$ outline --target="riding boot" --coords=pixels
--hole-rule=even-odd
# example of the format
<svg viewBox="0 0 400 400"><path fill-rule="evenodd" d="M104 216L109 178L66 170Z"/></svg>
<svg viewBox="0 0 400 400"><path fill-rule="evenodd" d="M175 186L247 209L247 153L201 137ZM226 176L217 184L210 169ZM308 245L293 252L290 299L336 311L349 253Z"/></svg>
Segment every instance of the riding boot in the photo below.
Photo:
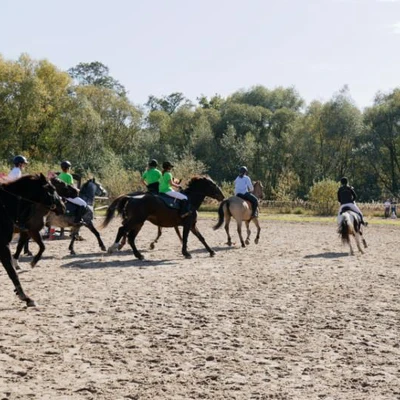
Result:
<svg viewBox="0 0 400 400"><path fill-rule="evenodd" d="M86 207L84 206L78 206L78 207L76 211L75 216L74 223L79 224L85 222L82 219L83 214L84 215L86 211Z"/></svg>
<svg viewBox="0 0 400 400"><path fill-rule="evenodd" d="M180 214L181 218L184 218L190 215L191 213L191 208L190 204L188 200L181 200L180 210Z"/></svg>

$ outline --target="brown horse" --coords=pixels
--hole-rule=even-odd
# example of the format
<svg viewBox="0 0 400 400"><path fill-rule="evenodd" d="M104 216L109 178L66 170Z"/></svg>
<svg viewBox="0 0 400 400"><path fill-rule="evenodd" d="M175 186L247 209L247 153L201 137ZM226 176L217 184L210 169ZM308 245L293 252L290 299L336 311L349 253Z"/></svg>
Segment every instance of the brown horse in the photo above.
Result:
<svg viewBox="0 0 400 400"><path fill-rule="evenodd" d="M36 306L35 301L26 295L22 287L17 273L13 265L9 244L12 239L14 227L18 220L21 214L26 213L27 209L39 204L50 210L60 210L60 212L65 212L65 208L53 185L45 178L43 174L38 175L27 175L20 178L13 182L0 185L0 260L13 283L17 294L21 300L26 302L27 306Z"/></svg>
<svg viewBox="0 0 400 400"><path fill-rule="evenodd" d="M192 178L183 193L187 195L192 210L191 214L184 218L181 218L179 209L169 207L159 195L150 194L146 193L132 198L128 198L124 195L116 199L108 208L103 226L106 227L112 219L116 211L123 216L123 222L121 227L119 228L115 242L108 250L110 253L119 248L121 239L126 235L135 256L140 260L144 259L143 255L137 249L135 243L135 239L146 220L159 227L172 227L183 226L183 231L182 254L187 258L192 258L187 249L188 236L190 231L198 238L208 251L212 257L215 253L208 245L196 226L197 220L197 211L206 196L213 198L219 201L223 200L224 196L221 190L209 177L201 176Z"/></svg>
<svg viewBox="0 0 400 400"><path fill-rule="evenodd" d="M232 242L229 230L229 225L232 216L236 220L237 226L237 230L240 240L242 248L250 244L250 238L251 232L249 227L250 221L253 221L257 228L257 234L255 240L255 244L258 244L261 230L258 219L257 217L250 218L252 214L251 203L237 196L232 196L222 202L219 207L218 211L219 219L217 223L213 228L215 230L221 227L225 219L225 225L224 225L228 240L227 244L231 247ZM263 197L262 185L260 181L255 181L253 194L260 198ZM247 232L247 237L245 241L243 240L242 233L242 222L245 221Z"/></svg>
<svg viewBox="0 0 400 400"><path fill-rule="evenodd" d="M35 204L32 209L31 214L26 223L27 231L20 232L20 236L16 250L13 256L14 267L18 270L20 269L18 260L23 247L24 247L26 252L29 252L28 244L30 236L39 246L39 250L30 263L32 267L36 266L42 255L45 250L45 246L40 233L44 226L44 218L50 211L48 208L40 204ZM71 185L67 184L56 177L52 177L50 181L56 189L58 195L65 198L75 198L79 193L78 189ZM18 232L17 227L14 227L14 232ZM56 213L60 214L62 213L58 212Z"/></svg>

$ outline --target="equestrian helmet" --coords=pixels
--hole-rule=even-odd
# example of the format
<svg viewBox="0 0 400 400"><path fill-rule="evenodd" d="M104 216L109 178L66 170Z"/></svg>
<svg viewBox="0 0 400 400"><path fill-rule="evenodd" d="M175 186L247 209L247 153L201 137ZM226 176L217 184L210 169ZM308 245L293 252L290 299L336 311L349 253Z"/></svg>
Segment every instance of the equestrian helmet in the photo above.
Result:
<svg viewBox="0 0 400 400"><path fill-rule="evenodd" d="M239 170L239 173L244 174L244 173L248 173L248 170L246 166L241 166Z"/></svg>
<svg viewBox="0 0 400 400"><path fill-rule="evenodd" d="M151 167L157 167L158 165L158 163L156 159L153 159L149 161L148 165Z"/></svg>
<svg viewBox="0 0 400 400"><path fill-rule="evenodd" d="M348 180L347 177L342 177L340 181L342 185L346 185L348 184Z"/></svg>
<svg viewBox="0 0 400 400"><path fill-rule="evenodd" d="M164 170L169 168L173 168L174 167L169 161L165 161L162 166Z"/></svg>
<svg viewBox="0 0 400 400"><path fill-rule="evenodd" d="M65 160L66 161L62 161L60 165L62 169L67 169L71 167L71 163L69 161Z"/></svg>
<svg viewBox="0 0 400 400"><path fill-rule="evenodd" d="M13 158L13 164L17 166L17 165L22 164L28 164L28 160L23 156L22 155L18 155Z"/></svg>

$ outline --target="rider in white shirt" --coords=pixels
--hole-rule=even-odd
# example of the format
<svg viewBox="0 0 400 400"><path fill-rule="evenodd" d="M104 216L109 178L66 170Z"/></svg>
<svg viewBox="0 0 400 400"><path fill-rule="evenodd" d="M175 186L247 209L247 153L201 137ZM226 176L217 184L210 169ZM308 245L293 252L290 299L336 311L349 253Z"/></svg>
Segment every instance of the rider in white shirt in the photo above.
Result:
<svg viewBox="0 0 400 400"><path fill-rule="evenodd" d="M22 175L22 171L23 169L28 163L27 159L24 156L18 155L14 157L13 162L14 166L8 175L6 179L7 182L11 182L16 180L20 178Z"/></svg>
<svg viewBox="0 0 400 400"><path fill-rule="evenodd" d="M237 178L236 178L234 182L235 186L235 195L251 202L252 206L252 214L250 218L257 217L258 209L258 198L251 193L254 189L250 178L248 175L248 171L247 167L243 166L239 170L239 174Z"/></svg>

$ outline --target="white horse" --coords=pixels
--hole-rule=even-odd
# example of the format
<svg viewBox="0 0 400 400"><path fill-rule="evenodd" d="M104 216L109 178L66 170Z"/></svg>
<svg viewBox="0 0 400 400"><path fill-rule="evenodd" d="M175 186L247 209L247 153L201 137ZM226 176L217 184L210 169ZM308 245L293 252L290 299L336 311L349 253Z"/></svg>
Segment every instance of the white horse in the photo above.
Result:
<svg viewBox="0 0 400 400"><path fill-rule="evenodd" d="M338 216L338 232L341 237L344 244L348 244L350 248L350 255L354 255L354 252L351 243L350 237L353 236L355 239L358 250L363 254L364 252L361 247L360 238L362 242L365 249L368 245L362 235L363 233L363 226L361 223L361 219L359 215L353 211L347 210Z"/></svg>

